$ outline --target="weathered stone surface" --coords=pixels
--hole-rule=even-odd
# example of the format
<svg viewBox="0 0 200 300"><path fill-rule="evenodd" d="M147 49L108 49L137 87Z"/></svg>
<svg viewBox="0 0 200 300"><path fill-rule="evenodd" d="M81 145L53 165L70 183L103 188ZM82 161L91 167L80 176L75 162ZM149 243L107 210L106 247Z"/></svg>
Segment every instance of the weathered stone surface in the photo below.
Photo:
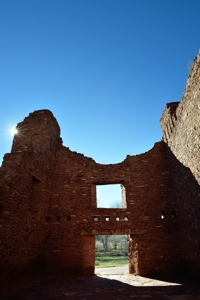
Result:
<svg viewBox="0 0 200 300"><path fill-rule="evenodd" d="M176 210L177 226L177 237L180 246L179 253L182 262L181 264L187 272L199 278L200 272L200 220L199 216L200 208L200 191L199 187L200 181L200 119L199 115L200 111L200 52L195 59L187 83L182 99L180 103L171 103L167 104L160 121L163 132L163 139L168 145L170 150L169 152L171 180L171 186L176 203L177 211Z"/></svg>

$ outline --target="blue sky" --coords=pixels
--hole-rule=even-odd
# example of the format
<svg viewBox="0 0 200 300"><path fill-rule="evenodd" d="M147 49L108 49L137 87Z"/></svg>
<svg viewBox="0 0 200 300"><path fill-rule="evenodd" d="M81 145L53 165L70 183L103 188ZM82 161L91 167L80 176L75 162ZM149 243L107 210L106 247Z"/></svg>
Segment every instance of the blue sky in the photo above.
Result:
<svg viewBox="0 0 200 300"><path fill-rule="evenodd" d="M52 0L0 0L0 163L5 153L10 152L12 143L10 128L23 120L29 113L39 109L48 109L52 111L60 126L64 145L75 151L82 153L98 162L107 164L120 162L125 159L127 154L133 155L148 151L162 136L159 123L161 115L166 103L181 100L188 74L188 64L197 55L200 45L199 39L200 29L200 0Z"/></svg>

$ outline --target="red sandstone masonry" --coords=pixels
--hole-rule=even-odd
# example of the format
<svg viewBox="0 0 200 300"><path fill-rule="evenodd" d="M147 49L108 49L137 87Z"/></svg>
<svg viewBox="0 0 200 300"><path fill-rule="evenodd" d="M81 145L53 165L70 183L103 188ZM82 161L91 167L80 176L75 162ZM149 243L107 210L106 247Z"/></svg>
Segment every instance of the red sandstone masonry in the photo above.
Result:
<svg viewBox="0 0 200 300"><path fill-rule="evenodd" d="M84 236L99 234L137 234L139 241L141 235L140 252L141 258L140 269L140 273L150 273L163 272L165 268L169 268L169 260L173 260L173 267L175 262L171 257L174 257L175 246L170 250L165 244L165 239L167 240L166 244L171 243L175 244L174 232L169 233L168 227L173 228L174 224L170 218L167 220L161 220L161 212L165 210L175 210L175 204L168 202L168 174L166 171L167 163L165 155L165 145L162 143L157 143L153 149L147 153L139 156L129 157L122 163L114 165L103 165L97 164L92 160L76 153L73 153L64 147L57 153L53 178L55 194L52 195L51 203L49 211L49 215L53 223L53 228L51 223L46 224L47 232L51 226L51 231L52 237L46 240L48 261L62 259L62 267L70 267L72 261L77 261L77 267L81 268L81 256L84 246ZM127 209L110 209L96 208L96 199L93 191L96 184L107 183L122 183L126 189L126 193ZM60 222L56 223L56 215L60 215ZM159 264L158 253L163 262ZM106 216L110 218L109 222L104 221ZM116 222L116 216L120 217L120 222ZM124 221L124 216L128 216L128 222ZM94 222L94 217L98 217L98 222ZM71 216L70 222L66 220L68 216ZM59 227L62 221L62 228ZM170 251L172 252L169 258Z"/></svg>
<svg viewBox="0 0 200 300"><path fill-rule="evenodd" d="M23 270L32 264L40 266L42 257L49 271L68 271L90 273L94 273L94 237L98 234L129 234L137 236L138 246L138 274L162 273L174 269L176 265L176 247L169 248L169 244L176 244L176 225L170 217L162 221L161 217L162 211L173 211L175 207L175 201L168 201L169 178L167 153L163 142L155 144L154 148L148 152L137 156L129 156L121 163L113 165L104 165L98 164L93 160L70 150L62 145L59 126L50 111L46 110L33 112L19 125L20 135L15 137L11 154L6 154L1 169L1 228L2 232L1 253L1 262L2 278L10 270ZM96 184L113 184L120 183L125 187L127 207L122 209L109 209L97 208L96 199ZM109 222L105 222L105 217L109 217ZM96 216L99 222L93 221ZM116 222L116 217L120 218L120 221ZM130 260L130 266L135 262Z"/></svg>

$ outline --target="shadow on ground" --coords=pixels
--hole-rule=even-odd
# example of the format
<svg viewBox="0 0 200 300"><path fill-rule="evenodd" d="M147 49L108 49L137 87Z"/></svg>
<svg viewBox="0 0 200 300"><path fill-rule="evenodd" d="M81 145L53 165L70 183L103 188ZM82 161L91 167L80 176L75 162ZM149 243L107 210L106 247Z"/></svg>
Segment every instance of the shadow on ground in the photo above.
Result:
<svg viewBox="0 0 200 300"><path fill-rule="evenodd" d="M28 280L0 296L0 300L48 300L52 299L61 300L71 299L82 300L101 300L136 299L148 299L163 300L161 299L181 300L200 299L200 287L191 281L175 279L171 280L169 278L164 280L148 278L128 274L124 275L98 275L81 277L69 276L53 276L41 275Z"/></svg>

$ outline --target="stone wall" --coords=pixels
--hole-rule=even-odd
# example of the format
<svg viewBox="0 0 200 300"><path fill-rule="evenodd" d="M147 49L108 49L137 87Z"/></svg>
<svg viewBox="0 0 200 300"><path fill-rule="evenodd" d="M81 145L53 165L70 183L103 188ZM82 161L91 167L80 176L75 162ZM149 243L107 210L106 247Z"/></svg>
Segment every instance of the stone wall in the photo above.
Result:
<svg viewBox="0 0 200 300"><path fill-rule="evenodd" d="M33 272L41 267L43 258L44 222L44 218L47 214L49 203L51 180L51 165L56 147L56 143L59 143L60 130L57 122L49 111L37 111L26 118L22 123L18 124L19 133L14 138L12 150L10 154L5 154L2 166L0 169L0 282L4 282L10 277L17 277L19 273L24 274Z"/></svg>
<svg viewBox="0 0 200 300"><path fill-rule="evenodd" d="M168 196L170 188L169 185L169 174L167 170L168 160L164 142L156 143L153 149L144 154L136 156L128 156L122 163L113 165L105 165L97 164L91 159L62 147L57 151L52 174L53 182L51 203L48 213L48 221L45 225L47 234L45 243L46 245L46 257L48 257L48 263L52 262L55 266L59 264L63 267L69 268L75 265L78 270L83 268L84 259L82 254L84 245L83 241L85 236L104 234L132 234L137 236L140 262L138 269L140 274L161 273L175 268L177 260L176 255L177 248L174 246L176 242L176 220L170 216L164 217L168 212L175 211L175 204L174 199L169 200ZM96 185L101 184L113 184L116 183L122 183L126 190L126 196L127 208L120 209L102 208L97 208L97 204L95 195ZM173 247L169 248L169 244L173 244ZM165 219L160 219L162 214ZM107 216L110 221L105 221ZM116 221L119 217L120 221Z"/></svg>
<svg viewBox="0 0 200 300"><path fill-rule="evenodd" d="M171 184L170 183L173 198L176 199L176 211L174 212L177 224L177 240L180 247L178 252L180 263L180 272L191 276L199 279L200 271L200 261L199 257L200 249L200 234L199 230L200 226L200 218L199 220L200 206L199 200L200 194L200 187L190 169L186 167L176 159L175 155L168 149L169 160L170 164Z"/></svg>
<svg viewBox="0 0 200 300"><path fill-rule="evenodd" d="M137 239L138 258L137 265L137 272L144 275L168 272L177 269L178 262L177 257L176 232L177 225L176 218L172 218L171 213L176 210L175 199L169 199L170 187L170 175L168 169L169 161L167 149L164 142L156 143L152 150L146 153L135 156L128 156L122 163L107 165L98 164L93 160L70 150L62 145L59 127L51 112L47 110L33 112L17 126L19 133L15 136L11 153L5 155L1 169L0 190L0 199L1 261L0 265L1 283L12 275L23 274L27 269L29 273L41 268L53 272L94 273L94 236L100 234L131 234L130 249L134 249L133 237ZM103 184L122 184L124 188L123 193L123 209L97 208L96 193L96 185ZM135 264L130 250L130 271L135 272Z"/></svg>
<svg viewBox="0 0 200 300"><path fill-rule="evenodd" d="M191 70L181 102L171 103L167 104L160 121L163 132L163 139L169 146L169 152L171 180L171 184L174 196L177 202L178 234L177 236L180 238L180 256L182 261L182 265L188 273L199 278L200 272L200 262L199 258L200 248L200 221L199 217L200 203L200 191L199 187L200 181L200 116L200 52L195 59Z"/></svg>
<svg viewBox="0 0 200 300"><path fill-rule="evenodd" d="M182 162L184 166L189 167L199 184L200 184L200 158L199 154L200 148L200 117L199 119L200 111L200 52L195 59L190 73L188 77L185 90L181 102L168 103L165 108L162 117L160 121L163 132L163 139L169 146L171 150L180 162Z"/></svg>

